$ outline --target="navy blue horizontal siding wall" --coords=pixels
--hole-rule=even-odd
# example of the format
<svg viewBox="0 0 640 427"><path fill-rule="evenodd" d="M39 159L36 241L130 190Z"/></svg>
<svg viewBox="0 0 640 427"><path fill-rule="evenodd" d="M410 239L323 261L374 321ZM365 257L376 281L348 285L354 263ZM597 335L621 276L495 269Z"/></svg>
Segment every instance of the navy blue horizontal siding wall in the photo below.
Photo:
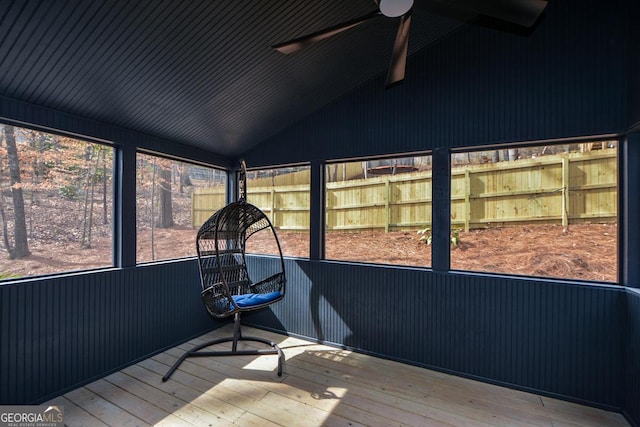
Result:
<svg viewBox="0 0 640 427"><path fill-rule="evenodd" d="M638 47L629 40L628 13L632 2L625 0L611 0L604 9L595 1L566 0L549 2L545 16L533 33L527 37L478 26L468 26L409 57L404 84L384 90L384 74L242 155L249 165L255 166L372 155L425 150L441 147L464 147L508 142L527 141L616 133L624 131L628 125L629 45Z"/></svg>
<svg viewBox="0 0 640 427"><path fill-rule="evenodd" d="M269 310L248 319L255 324L348 347L393 359L606 408L621 408L624 388L621 374L624 357L625 288L573 285L544 281L436 273L422 270L300 260L286 260L288 287L286 298ZM273 259L252 259L257 268Z"/></svg>
<svg viewBox="0 0 640 427"><path fill-rule="evenodd" d="M199 298L200 288L197 263L193 260L127 269L78 274L19 283L0 285L0 404L22 404L39 402L106 374L167 347L209 330L215 326L203 307Z"/></svg>
<svg viewBox="0 0 640 427"><path fill-rule="evenodd" d="M631 289L627 290L628 316L627 356L626 360L625 379L625 404L624 411L628 418L638 426L640 426L640 291L636 289Z"/></svg>

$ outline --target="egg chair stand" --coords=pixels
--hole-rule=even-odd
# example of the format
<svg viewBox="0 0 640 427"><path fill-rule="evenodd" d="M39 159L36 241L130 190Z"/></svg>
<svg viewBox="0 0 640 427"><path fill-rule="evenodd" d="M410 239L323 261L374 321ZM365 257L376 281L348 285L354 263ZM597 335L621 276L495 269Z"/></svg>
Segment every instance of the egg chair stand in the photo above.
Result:
<svg viewBox="0 0 640 427"><path fill-rule="evenodd" d="M195 346L180 357L163 377L162 381L167 381L184 360L190 357L278 355L277 375L281 377L284 360L284 354L275 342L259 337L243 336L241 330L241 314L266 308L284 297L286 281L282 251L275 229L265 213L245 200L246 170L243 161L240 184L240 199L224 207L215 213L202 225L197 234L196 243L202 290L201 297L205 307L212 317L222 319L233 316L233 337L212 340ZM273 243L279 253L279 261L266 278L255 282L250 278L245 255L246 241L253 236L260 236L263 240ZM267 345L265 349L238 349L238 343L243 341L255 342ZM232 343L231 350L213 350L208 348L222 343Z"/></svg>
<svg viewBox="0 0 640 427"><path fill-rule="evenodd" d="M161 381L166 382L185 359L192 357L240 356L271 355L278 355L277 375L282 377L282 372L284 360L284 354L277 344L267 339L259 337L254 337L242 336L241 329L240 314L239 312L234 315L234 332L232 337L212 340L201 344L189 350L180 357L163 377ZM265 344L271 348L259 349L248 349L238 350L237 347L239 341L251 341ZM205 351L206 348L219 344L232 342L232 350L220 351Z"/></svg>

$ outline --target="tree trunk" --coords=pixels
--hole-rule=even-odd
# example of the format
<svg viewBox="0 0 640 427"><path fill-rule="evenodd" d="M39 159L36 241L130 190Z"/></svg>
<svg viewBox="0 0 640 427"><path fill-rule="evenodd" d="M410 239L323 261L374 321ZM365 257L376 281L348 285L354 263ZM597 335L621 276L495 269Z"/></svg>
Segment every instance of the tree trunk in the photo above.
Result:
<svg viewBox="0 0 640 427"><path fill-rule="evenodd" d="M180 194L184 194L184 187L189 186L193 186L192 182L190 179L189 175L185 170L183 167L180 173Z"/></svg>
<svg viewBox="0 0 640 427"><path fill-rule="evenodd" d="M99 166L99 158L97 155L96 158L94 170L92 175L91 173L90 190L90 201L89 206L88 227L88 231L86 243L86 247L89 248L91 247L91 243L93 220L93 208L95 200L94 200L96 180L95 180Z"/></svg>
<svg viewBox="0 0 640 427"><path fill-rule="evenodd" d="M90 161L92 154L93 146L90 145L86 147L85 154L85 161L86 169L85 167L86 178L84 188L85 192L83 208L83 229L81 243L81 247L86 245L88 229L90 225L87 218L89 210L90 189L90 182L92 178Z"/></svg>
<svg viewBox="0 0 640 427"><path fill-rule="evenodd" d="M87 178L85 188L85 195L84 212L82 241L81 246L87 248L91 248L91 241L93 222L93 211L95 200L95 192L96 178L99 167L100 155L94 155L95 146L90 146L92 151L89 157L95 157L95 163L93 167L88 159L87 164L87 171L86 169Z"/></svg>
<svg viewBox="0 0 640 427"><path fill-rule="evenodd" d="M11 181L11 189L14 208L14 229L15 245L10 255L12 259L21 258L29 255L25 216L23 193L21 185L21 180L19 162L14 130L13 126L5 125L5 136Z"/></svg>
<svg viewBox="0 0 640 427"><path fill-rule="evenodd" d="M108 224L108 218L107 195L107 168L106 155L107 151L106 147L101 149L102 154L103 168L102 175L103 181L103 223L104 225Z"/></svg>
<svg viewBox="0 0 640 427"><path fill-rule="evenodd" d="M166 167L160 166L159 175L159 190L158 194L159 198L159 211L158 228L169 228L174 224L173 220L172 211L171 184L171 176L172 174L171 167Z"/></svg>
<svg viewBox="0 0 640 427"><path fill-rule="evenodd" d="M156 226L155 217L155 208L154 210L155 202L156 174L157 167L155 157L153 163L153 169L152 178L150 211L150 215L151 239L151 260L155 260L155 224Z"/></svg>

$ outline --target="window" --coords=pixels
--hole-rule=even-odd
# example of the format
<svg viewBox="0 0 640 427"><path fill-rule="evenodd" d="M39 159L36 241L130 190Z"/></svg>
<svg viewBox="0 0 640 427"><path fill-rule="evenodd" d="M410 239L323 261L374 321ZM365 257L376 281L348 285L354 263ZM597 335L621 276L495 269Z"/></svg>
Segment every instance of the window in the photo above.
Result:
<svg viewBox="0 0 640 427"><path fill-rule="evenodd" d="M326 259L417 266L431 266L431 248L427 243L431 222L432 185L431 156L416 156L387 159L355 161L326 165Z"/></svg>
<svg viewBox="0 0 640 427"><path fill-rule="evenodd" d="M113 149L106 145L10 125L0 125L0 220L2 240L0 251L5 252L5 256L0 256L0 280L113 266L112 214L113 194L112 185Z"/></svg>
<svg viewBox="0 0 640 427"><path fill-rule="evenodd" d="M136 168L136 206L137 248L136 259L137 263L196 256L196 235L199 228L212 214L226 204L226 172L212 168L138 152Z"/></svg>
<svg viewBox="0 0 640 427"><path fill-rule="evenodd" d="M451 160L451 217L452 239L458 238L451 246L451 269L547 277L615 282L617 278L618 158L616 141L600 141L577 144L551 145L528 147L509 147L488 151L472 151L453 154Z"/></svg>
<svg viewBox="0 0 640 427"><path fill-rule="evenodd" d="M277 231L278 239L282 249L283 255L295 257L309 257L310 193L310 166L295 166L294 167L254 170L247 172L247 201L265 212ZM277 248L272 241L264 242L256 234L255 238L248 239L246 251L250 253L265 254L277 254Z"/></svg>

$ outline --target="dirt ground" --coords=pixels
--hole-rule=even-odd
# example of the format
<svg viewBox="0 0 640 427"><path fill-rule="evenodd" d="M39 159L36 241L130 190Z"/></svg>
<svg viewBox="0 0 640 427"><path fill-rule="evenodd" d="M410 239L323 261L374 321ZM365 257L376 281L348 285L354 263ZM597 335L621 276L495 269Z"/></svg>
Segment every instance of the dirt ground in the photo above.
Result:
<svg viewBox="0 0 640 427"><path fill-rule="evenodd" d="M617 226L613 224L586 224L571 226L567 231L561 226L540 226L516 227L473 230L468 233L460 232L460 244L451 247L451 269L548 277L613 282L617 281ZM416 266L431 266L431 247L419 240L421 236L412 231L400 232L333 233L326 237L326 259L332 259ZM282 239L285 253L293 235L284 235Z"/></svg>
<svg viewBox="0 0 640 427"><path fill-rule="evenodd" d="M468 233L460 232L460 243L451 249L451 269L464 270L612 282L617 281L617 226L613 224L585 224L571 226L568 231L559 226L530 226L475 230ZM329 233L326 240L326 259L428 267L431 265L431 247L420 241L420 235L413 231L399 232ZM3 275L30 276L100 267L111 266L111 241L102 239L94 241L90 250L73 243L52 243L31 247L32 256L19 260L10 260L0 254L0 271ZM196 255L195 240L196 230L188 227L178 227L164 230L155 229L153 259L162 259ZM307 257L309 250L308 235L304 233L289 233L281 231L278 235L285 255ZM138 262L152 261L151 234L148 230L138 233ZM261 240L257 237L249 240L249 251L273 253L274 247L270 238Z"/></svg>

